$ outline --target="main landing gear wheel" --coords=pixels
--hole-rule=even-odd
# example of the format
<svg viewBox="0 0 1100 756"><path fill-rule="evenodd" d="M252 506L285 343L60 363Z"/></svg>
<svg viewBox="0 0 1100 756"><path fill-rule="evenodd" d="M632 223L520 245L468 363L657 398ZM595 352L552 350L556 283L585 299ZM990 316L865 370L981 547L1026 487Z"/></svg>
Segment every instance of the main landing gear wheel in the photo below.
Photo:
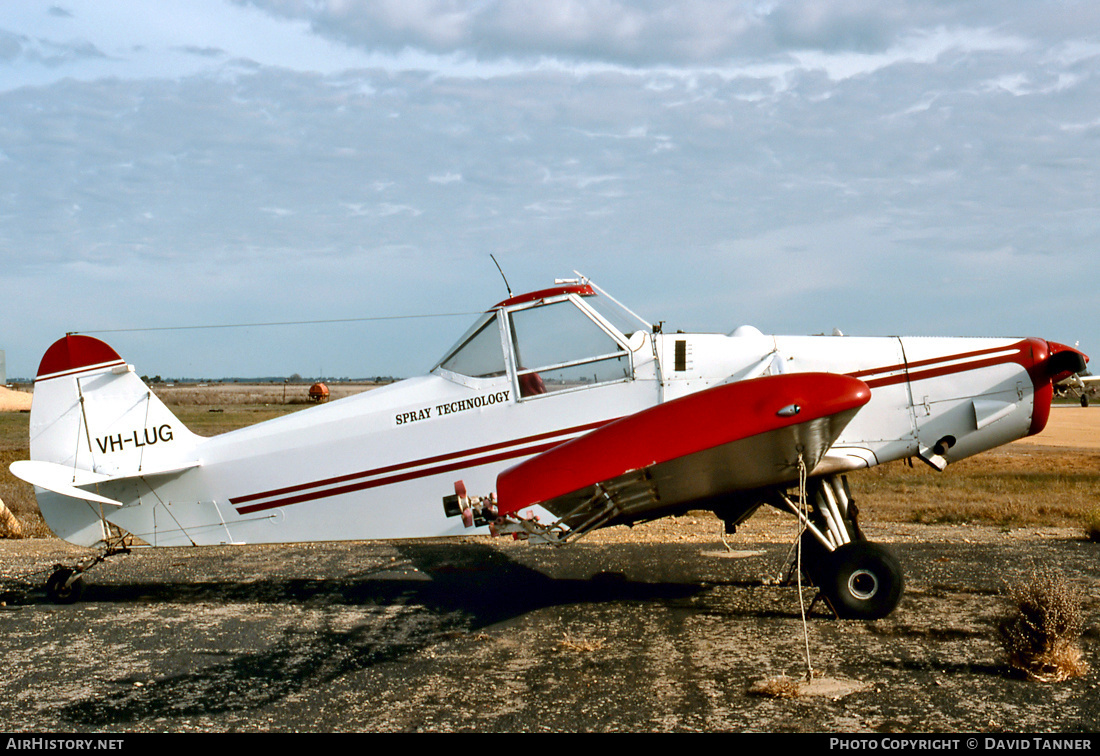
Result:
<svg viewBox="0 0 1100 756"><path fill-rule="evenodd" d="M68 567L58 567L48 579L45 587L48 598L53 602L59 604L68 604L75 603L79 598L83 590L84 585L82 577L72 577L76 571Z"/></svg>
<svg viewBox="0 0 1100 756"><path fill-rule="evenodd" d="M882 618L890 614L900 601L904 586L904 582L900 565L892 553L880 544L867 541L855 541L839 547L829 555L820 584L821 589L840 618L870 620Z"/></svg>

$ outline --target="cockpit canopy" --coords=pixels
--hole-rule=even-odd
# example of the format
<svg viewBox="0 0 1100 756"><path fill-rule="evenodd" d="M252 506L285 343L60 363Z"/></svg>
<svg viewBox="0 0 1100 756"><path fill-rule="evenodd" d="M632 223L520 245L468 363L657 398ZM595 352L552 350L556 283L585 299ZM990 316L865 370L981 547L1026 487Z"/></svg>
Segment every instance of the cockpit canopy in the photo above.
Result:
<svg viewBox="0 0 1100 756"><path fill-rule="evenodd" d="M598 296L591 286L584 284L549 289L508 299L482 315L432 371L462 383L506 377L514 383L519 399L633 379L633 369L627 334L639 330L640 322L610 299Z"/></svg>
<svg viewBox="0 0 1100 756"><path fill-rule="evenodd" d="M489 378L504 375L506 370L497 313L493 311L481 316L472 327L437 366L458 374L476 378Z"/></svg>

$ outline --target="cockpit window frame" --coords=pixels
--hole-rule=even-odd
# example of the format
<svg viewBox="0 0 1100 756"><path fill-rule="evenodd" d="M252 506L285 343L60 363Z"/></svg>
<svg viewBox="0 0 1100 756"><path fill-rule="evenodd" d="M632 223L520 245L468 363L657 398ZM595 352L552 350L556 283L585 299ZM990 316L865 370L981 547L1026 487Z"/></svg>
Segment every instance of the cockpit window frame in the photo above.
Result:
<svg viewBox="0 0 1100 756"><path fill-rule="evenodd" d="M635 380L635 358L627 337L596 309L583 301L597 294L568 291L534 298L505 301L482 313L436 364L430 372L462 385L473 388L484 388L487 384L499 383L506 379L513 389L517 402L552 396L557 396L587 389ZM564 302L571 303L618 347L617 351L524 369L518 369L514 329L512 314L535 308L553 306ZM625 376L525 396L521 386L522 376L567 369L583 365L626 359ZM444 365L474 340L495 320L498 331L504 364L504 374L484 377L471 376L448 369Z"/></svg>
<svg viewBox="0 0 1100 756"><path fill-rule="evenodd" d="M509 364L510 376L517 401L523 401L567 394L613 384L634 381L634 356L626 337L622 334L595 309L586 305L583 299L594 294L580 296L574 292L545 297L501 308L505 317L500 321L505 330L506 345L505 350L506 360ZM618 351L519 370L516 360L516 335L512 315L525 310L556 305L563 302L569 302L602 331L619 347ZM530 375L623 358L627 359L626 376L547 392L524 395L521 385L521 377Z"/></svg>
<svg viewBox="0 0 1100 756"><path fill-rule="evenodd" d="M456 383L474 388L479 388L492 383L499 383L505 380L511 384L514 371L509 353L503 314L501 308L494 308L481 314L467 330L436 364L429 372L446 378ZM443 366L457 354L464 349L488 327L494 322L495 323L503 359L503 370L499 375L483 376L473 376L448 369Z"/></svg>

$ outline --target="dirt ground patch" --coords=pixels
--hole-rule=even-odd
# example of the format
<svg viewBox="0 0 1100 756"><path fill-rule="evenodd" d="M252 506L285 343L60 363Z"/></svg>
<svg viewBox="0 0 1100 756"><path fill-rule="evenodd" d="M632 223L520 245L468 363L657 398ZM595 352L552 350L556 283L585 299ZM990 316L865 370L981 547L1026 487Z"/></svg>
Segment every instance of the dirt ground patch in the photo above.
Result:
<svg viewBox="0 0 1100 756"><path fill-rule="evenodd" d="M18 412L29 411L31 406L32 394L26 391L16 390L0 386L0 412Z"/></svg>
<svg viewBox="0 0 1100 756"><path fill-rule="evenodd" d="M1042 433L1017 441L1014 445L1026 445L1055 448L1100 449L1100 408L1083 408L1072 405L1054 405L1051 410L1051 414L1047 426Z"/></svg>
<svg viewBox="0 0 1100 756"><path fill-rule="evenodd" d="M837 621L816 605L807 626L811 664L832 694L777 698L753 695L752 687L764 678L805 675L805 644L796 587L773 582L785 565L789 541L768 535L790 529L782 517L739 533L728 552L706 517L684 517L670 523L677 535L640 542L584 542L560 550L491 539L143 551L111 560L94 571L80 604L53 606L25 577L40 581L53 565L79 553L55 539L0 541L6 603L1 609L7 666L0 684L0 725L9 730L96 732L201 731L394 731L1045 732L1095 732L1100 726L1100 638L1095 627L1100 608L1100 548L1064 530L921 526L874 528L870 537L891 543L907 572L907 593L891 617L873 622ZM1039 564L1061 570L1086 598L1087 628L1082 647L1092 670L1086 677L1048 686L1014 677L996 640L995 625L1006 610L1001 587Z"/></svg>

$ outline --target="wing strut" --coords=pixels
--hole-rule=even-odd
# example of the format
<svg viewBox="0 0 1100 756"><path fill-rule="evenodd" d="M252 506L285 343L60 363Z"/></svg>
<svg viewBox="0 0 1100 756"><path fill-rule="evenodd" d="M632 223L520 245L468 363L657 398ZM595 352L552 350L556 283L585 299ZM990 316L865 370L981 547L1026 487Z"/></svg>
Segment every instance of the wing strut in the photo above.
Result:
<svg viewBox="0 0 1100 756"><path fill-rule="evenodd" d="M633 509L644 510L651 508L659 499L648 470L641 470L632 476L595 484L593 495L559 519L572 522L572 518L587 515L587 518L577 523L569 530L564 530L555 542L563 544L571 540L575 541L590 531L601 527L620 515L629 514Z"/></svg>
<svg viewBox="0 0 1100 756"><path fill-rule="evenodd" d="M518 513L504 517L499 517L495 494L482 497L467 495L464 481L455 482L455 495L446 497L444 503L448 516L461 515L466 526L488 525L493 535L511 535L516 539L529 539L534 542L561 545L578 540L584 535L605 525L621 515L650 509L659 499L649 470L644 469L611 481L593 484L592 493L581 501L572 509L548 525L544 524L532 513ZM570 525L574 518L583 518Z"/></svg>

